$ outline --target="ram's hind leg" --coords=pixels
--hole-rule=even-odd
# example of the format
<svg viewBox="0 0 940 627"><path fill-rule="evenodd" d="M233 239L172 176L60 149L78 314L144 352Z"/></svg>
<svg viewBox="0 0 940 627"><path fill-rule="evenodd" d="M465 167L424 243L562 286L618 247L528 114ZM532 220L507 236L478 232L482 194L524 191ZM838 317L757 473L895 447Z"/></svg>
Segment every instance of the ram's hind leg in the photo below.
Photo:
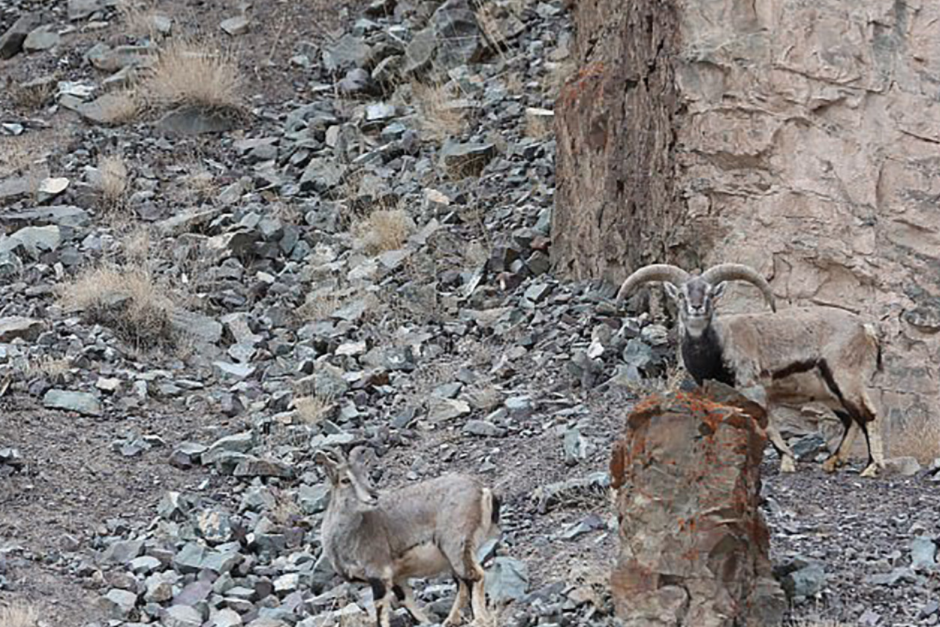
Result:
<svg viewBox="0 0 940 627"><path fill-rule="evenodd" d="M489 614L486 603L485 586L485 570L478 564L474 561L475 579L472 584L471 591L471 601L474 623L483 627L491 627L491 623Z"/></svg>
<svg viewBox="0 0 940 627"><path fill-rule="evenodd" d="M462 578L456 578L457 586L457 595L454 603L447 617L443 623L443 627L451 627L460 623L461 616L461 611L466 602L470 591L467 583Z"/></svg>
<svg viewBox="0 0 940 627"><path fill-rule="evenodd" d="M842 423L844 428L842 437L835 451L823 464L823 470L828 473L834 472L847 463L853 445L859 431L858 423L848 413L841 411L835 411L835 413Z"/></svg>
<svg viewBox="0 0 940 627"><path fill-rule="evenodd" d="M866 390L862 390L862 404L865 411L867 420L861 426L868 440L869 460L869 466L863 471L862 476L872 477L885 468L885 459L884 446L882 438L882 425L877 411Z"/></svg>

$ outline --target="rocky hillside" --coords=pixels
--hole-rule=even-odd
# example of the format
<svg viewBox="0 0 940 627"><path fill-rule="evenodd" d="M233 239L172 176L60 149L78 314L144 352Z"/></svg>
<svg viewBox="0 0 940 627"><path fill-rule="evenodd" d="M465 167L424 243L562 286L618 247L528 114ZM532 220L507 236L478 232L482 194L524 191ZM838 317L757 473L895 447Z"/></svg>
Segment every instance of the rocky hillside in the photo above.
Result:
<svg viewBox="0 0 940 627"><path fill-rule="evenodd" d="M371 624L369 587L342 584L321 558L319 528L328 497L326 479L312 457L318 448L363 446L370 454L372 480L384 490L456 469L477 473L503 496L502 539L486 548L490 598L502 608L499 625L611 625L606 579L617 535L608 497L607 460L633 399L664 384L673 352L670 332L647 315L627 318L610 303L613 286L560 281L549 264L554 186L553 105L561 84L572 71L570 17L563 3L520 0L360 3L341 8L323 0L239 4L179 0L150 4L96 0L0 2L0 318L0 623L5 627L124 625L298 627ZM774 561L792 596L793 615L881 625L935 624L939 618L935 552L940 527L935 466L876 481L860 481L856 469L830 479L809 463L795 476L780 477L771 454L765 464L765 509L773 534ZM456 590L443 578L417 587L418 601L442 620ZM816 433L793 433L793 443L807 462L820 456L828 441Z"/></svg>

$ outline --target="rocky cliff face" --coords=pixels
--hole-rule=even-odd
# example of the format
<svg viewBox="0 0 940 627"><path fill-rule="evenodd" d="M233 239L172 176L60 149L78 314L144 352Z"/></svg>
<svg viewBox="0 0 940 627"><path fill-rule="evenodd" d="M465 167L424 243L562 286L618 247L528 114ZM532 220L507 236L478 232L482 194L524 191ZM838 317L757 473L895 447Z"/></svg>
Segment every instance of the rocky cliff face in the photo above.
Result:
<svg viewBox="0 0 940 627"><path fill-rule="evenodd" d="M856 311L879 323L885 338L885 370L878 384L891 447L904 449L912 442L940 445L937 424L940 311L940 105L940 5L926 1L862 0L858 2L794 0L694 2L687 0L617 2L597 0L575 4L579 56L588 74L568 83L557 107L559 188L556 205L555 266L576 275L620 279L642 262L664 260L691 267L726 261L748 262L766 275L783 303L832 305ZM724 302L725 312L757 308L744 287Z"/></svg>

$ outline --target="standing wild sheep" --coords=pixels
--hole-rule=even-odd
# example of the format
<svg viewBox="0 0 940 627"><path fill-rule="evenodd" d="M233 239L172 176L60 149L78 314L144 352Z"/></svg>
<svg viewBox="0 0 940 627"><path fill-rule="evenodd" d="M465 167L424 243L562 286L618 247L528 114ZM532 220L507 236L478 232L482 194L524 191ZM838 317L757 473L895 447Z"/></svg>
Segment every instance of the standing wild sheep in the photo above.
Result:
<svg viewBox="0 0 940 627"><path fill-rule="evenodd" d="M715 304L724 292L725 281L736 280L748 282L759 288L775 313L775 300L769 284L751 268L740 264L719 264L696 277L673 265L657 264L639 269L624 281L617 295L618 302L644 282L662 281L668 296L676 302L679 312L681 357L685 367L698 384L710 378L741 389L753 386L762 387L766 404L803 404L818 401L829 407L844 424L845 431L837 450L823 465L830 473L845 463L859 428L866 434L869 454L868 465L861 475L874 476L884 465L883 445L876 410L867 392L874 374L880 369L880 349L875 329L850 312L830 307L792 308L781 314L762 313L715 316ZM793 455L780 433L771 415L767 434L781 455L781 470L788 473L796 470Z"/></svg>
<svg viewBox="0 0 940 627"><path fill-rule="evenodd" d="M477 558L477 550L488 539L498 533L499 500L490 490L468 475L451 474L377 495L362 470L355 450L348 461L340 451L317 452L315 458L325 469L331 483L330 500L321 530L323 550L334 569L344 580L367 583L372 587L377 626L389 627L393 592L420 624L429 622L423 611L416 605L408 579L416 577L430 577L449 572L458 583L457 598L443 625L459 624L461 610L469 596L475 621L488 620L484 587L484 571Z"/></svg>

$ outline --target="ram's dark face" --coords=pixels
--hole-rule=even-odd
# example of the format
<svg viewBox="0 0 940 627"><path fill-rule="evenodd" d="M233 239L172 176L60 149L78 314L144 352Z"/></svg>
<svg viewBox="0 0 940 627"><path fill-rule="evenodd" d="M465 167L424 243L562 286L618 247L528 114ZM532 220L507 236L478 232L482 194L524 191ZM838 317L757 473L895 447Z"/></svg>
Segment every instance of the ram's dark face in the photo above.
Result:
<svg viewBox="0 0 940 627"><path fill-rule="evenodd" d="M693 337L697 337L705 331L711 322L715 309L715 304L724 292L725 283L721 282L714 286L700 278L696 277L679 286L666 282L664 286L667 293L677 304L681 324L687 333Z"/></svg>

